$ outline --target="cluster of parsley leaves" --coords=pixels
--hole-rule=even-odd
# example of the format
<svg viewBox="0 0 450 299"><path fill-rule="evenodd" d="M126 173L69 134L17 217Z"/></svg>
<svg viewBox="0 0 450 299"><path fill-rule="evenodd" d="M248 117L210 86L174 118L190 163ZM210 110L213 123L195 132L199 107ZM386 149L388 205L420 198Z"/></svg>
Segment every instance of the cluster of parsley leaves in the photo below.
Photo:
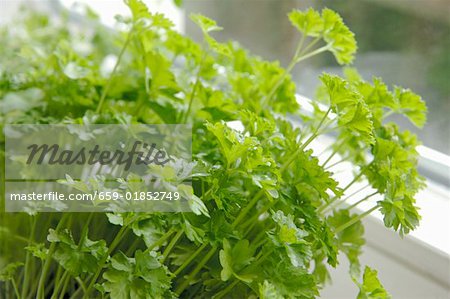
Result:
<svg viewBox="0 0 450 299"><path fill-rule="evenodd" d="M420 218L413 195L425 184L417 169L417 138L410 132L402 130L385 119L392 113L402 114L418 127L426 122L426 106L419 96L401 87L390 88L378 77L367 83L355 70L347 69L345 78L323 73L313 116L306 114L296 99L296 86L289 72L301 61L324 52L332 53L340 65L352 63L357 48L354 36L337 13L328 9L290 12L289 19L302 36L288 68L253 55L234 42L221 43L213 37L213 32L221 29L214 21L201 15L190 16L203 32L204 41L199 44L174 30L172 22L160 13L152 14L140 0L125 0L133 16L117 18L121 31L103 27L94 12L88 9L83 21L73 26L70 13L56 19L35 13L23 18L14 26L0 30L0 90L1 124L135 124L190 123L193 128L193 188L184 191L192 194L191 213L112 213L106 214L39 213L3 214L0 235L2 244L0 286L8 296L20 298L166 298L244 298L255 295L261 298L315 298L329 279L327 267L336 267L339 253L344 253L350 261L350 275L360 290L357 298L389 298L373 270L366 266L362 275L359 259L365 240L361 219L374 210L382 212L386 226L405 234L417 226ZM364 178L381 198L368 212L358 213L355 205L339 208L345 201L345 193L353 183ZM336 153L359 170L351 184L342 187L326 165ZM338 134L329 159L322 163L309 145L320 135L331 131ZM238 121L244 128L240 131L228 126L231 121ZM301 127L288 120L287 115L302 120ZM2 153L4 159L4 135L1 136ZM114 67L108 69L107 62L113 60ZM321 109L319 102L325 104L328 110Z"/></svg>

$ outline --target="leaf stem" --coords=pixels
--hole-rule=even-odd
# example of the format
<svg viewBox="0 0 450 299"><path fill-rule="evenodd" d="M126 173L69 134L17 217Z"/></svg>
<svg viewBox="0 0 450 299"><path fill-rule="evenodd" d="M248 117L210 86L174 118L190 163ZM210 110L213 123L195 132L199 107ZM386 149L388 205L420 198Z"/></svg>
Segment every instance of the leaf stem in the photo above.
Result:
<svg viewBox="0 0 450 299"><path fill-rule="evenodd" d="M14 290L15 294L18 299L19 299L23 298L21 297L16 283L14 279L12 279L10 280Z"/></svg>
<svg viewBox="0 0 450 299"><path fill-rule="evenodd" d="M231 291L240 281L237 279L236 279L224 289L218 293L214 296L214 299L219 299L221 298Z"/></svg>
<svg viewBox="0 0 450 299"><path fill-rule="evenodd" d="M37 294L37 298L42 299L44 299L44 293L46 277L49 271L51 264L51 259L54 251L56 247L56 242L52 242L49 248L49 250L47 256L46 256L44 265L42 269L41 275L39 280ZM56 232L59 232L60 229L64 224L68 218L70 214L67 213L63 215L55 229Z"/></svg>
<svg viewBox="0 0 450 299"><path fill-rule="evenodd" d="M239 223L253 207L262 196L264 194L264 190L262 189L259 190L259 191L247 205L245 208L244 207L233 222L232 224L232 228L235 228L238 223L239 225Z"/></svg>
<svg viewBox="0 0 450 299"><path fill-rule="evenodd" d="M371 194L363 198L346 208L346 210L350 210L354 208L361 203L365 201L379 193L379 191L376 191Z"/></svg>
<svg viewBox="0 0 450 299"><path fill-rule="evenodd" d="M322 165L323 168L325 168L325 167L330 160L338 153L340 148L341 148L343 144L347 142L347 138L343 138L338 144L339 145L336 145L331 154L325 161Z"/></svg>
<svg viewBox="0 0 450 299"><path fill-rule="evenodd" d="M364 166L361 170L361 172L356 176L354 178L347 186L342 189L342 194L350 188L353 184L359 180L359 179L363 174L363 169L365 168ZM322 213L325 209L326 208L333 204L334 202L340 198L340 196L335 196L327 203L319 208L318 208L317 212L320 213Z"/></svg>
<svg viewBox="0 0 450 299"><path fill-rule="evenodd" d="M59 299L63 299L65 296L66 291L71 279L70 280L70 275L68 275L65 280L60 294ZM68 273L67 271L66 273Z"/></svg>
<svg viewBox="0 0 450 299"><path fill-rule="evenodd" d="M296 63L300 63L299 62L304 60L321 53L326 51L330 49L331 47L330 45L326 45L311 52L307 54L301 56L297 58Z"/></svg>
<svg viewBox="0 0 450 299"><path fill-rule="evenodd" d="M178 296L186 289L191 281L209 260L215 253L217 248L215 247L217 246L213 246L200 262L196 267L183 282L181 285L176 288L175 292Z"/></svg>
<svg viewBox="0 0 450 299"><path fill-rule="evenodd" d="M208 244L209 243L204 243L186 260L185 261L174 273L175 277L176 276L182 272L192 261L193 260L199 255Z"/></svg>
<svg viewBox="0 0 450 299"><path fill-rule="evenodd" d="M109 255L110 255L120 242L123 237L128 229L128 227L123 225L112 242L109 248L107 253L101 262L99 267L96 272L92 278L90 283L87 288L85 293L82 298L88 298L89 294L95 283L97 279L102 271L105 264Z"/></svg>
<svg viewBox="0 0 450 299"><path fill-rule="evenodd" d="M21 291L21 295L24 299L27 296L28 290L29 279L30 277L29 273L31 265L29 264L32 262L31 257L31 252L27 251L24 270L24 280ZM36 227L37 216L32 216L31 223L31 229L29 238L28 242L28 246L29 246L33 243Z"/></svg>
<svg viewBox="0 0 450 299"><path fill-rule="evenodd" d="M66 270L60 279L58 279L57 283L54 288L53 295L52 293L51 299L59 298L58 297L58 293L59 295L60 290L65 283L68 278L69 274L70 273Z"/></svg>
<svg viewBox="0 0 450 299"><path fill-rule="evenodd" d="M295 66L299 61L300 56L306 36L304 35L303 34L298 44L295 52L294 55L285 71L269 92L266 97L263 98L261 107L262 106L264 107L272 98L277 90L283 82L287 76L287 75L291 73L291 72Z"/></svg>
<svg viewBox="0 0 450 299"><path fill-rule="evenodd" d="M289 165L296 159L298 154L299 154L318 136L318 132L321 127L331 111L331 106L324 115L320 122L311 136L303 143L301 147L297 149L286 162L282 166L280 169L280 172L284 172Z"/></svg>
<svg viewBox="0 0 450 299"><path fill-rule="evenodd" d="M175 231L175 229L173 228L171 228L159 239L154 243L148 247L145 251L146 252L152 251L153 249L162 245Z"/></svg>
<svg viewBox="0 0 450 299"><path fill-rule="evenodd" d="M336 162L330 165L325 167L324 169L327 170L339 164L348 160L348 158L344 158L340 160L339 160Z"/></svg>
<svg viewBox="0 0 450 299"><path fill-rule="evenodd" d="M336 234L339 233L357 222L365 217L371 213L378 208L378 204L367 211L353 218L346 223L345 223L337 228L336 228L335 232Z"/></svg>
<svg viewBox="0 0 450 299"><path fill-rule="evenodd" d="M177 242L180 238L183 235L184 231L180 229L175 235L164 251L161 263L164 263L165 261L168 257L171 251L176 244Z"/></svg>
<svg viewBox="0 0 450 299"><path fill-rule="evenodd" d="M105 100L106 96L110 89L111 88L113 79L119 65L128 46L131 40L131 37L133 33L134 29L134 25L133 25L127 35L124 45L123 45L116 62L111 73L106 85L102 92L100 99L95 112L100 113Z"/></svg>
<svg viewBox="0 0 450 299"><path fill-rule="evenodd" d="M195 81L191 94L190 93L188 108L183 118L183 119L182 123L186 123L190 113L195 95L199 85L200 85L200 77L204 62L204 61L206 58L207 53L205 50L202 56L201 61L201 63L200 61L198 72L197 72Z"/></svg>
<svg viewBox="0 0 450 299"><path fill-rule="evenodd" d="M324 214L328 211L327 210L335 209L338 206L343 203L347 200L360 192L368 187L369 187L369 185L365 185L352 193L345 198L339 201L335 201L335 202L327 206L322 212L322 214Z"/></svg>
<svg viewBox="0 0 450 299"><path fill-rule="evenodd" d="M318 42L322 39L321 38L320 36L316 38L305 47L299 54L301 54L308 51L310 49Z"/></svg>

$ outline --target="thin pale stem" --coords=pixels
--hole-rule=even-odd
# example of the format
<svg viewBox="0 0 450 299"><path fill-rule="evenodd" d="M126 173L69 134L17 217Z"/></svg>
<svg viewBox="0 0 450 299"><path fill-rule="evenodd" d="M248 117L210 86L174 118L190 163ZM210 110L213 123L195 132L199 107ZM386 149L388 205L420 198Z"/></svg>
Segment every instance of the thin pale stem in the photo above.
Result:
<svg viewBox="0 0 450 299"><path fill-rule="evenodd" d="M287 168L297 157L297 155L301 153L318 135L318 132L321 127L331 111L331 106L324 115L320 122L311 136L304 142L300 148L296 150L289 160L285 162L280 169L280 172L284 172Z"/></svg>
<svg viewBox="0 0 450 299"><path fill-rule="evenodd" d="M346 210L351 210L357 206L361 203L369 199L379 193L380 192L376 191L371 194L363 198L346 208Z"/></svg>
<svg viewBox="0 0 450 299"><path fill-rule="evenodd" d="M325 166L326 166L328 162L330 162L333 157L337 154L342 146L347 140L347 138L343 138L338 144L339 145L336 145L331 154L322 165L322 168L323 166L326 170Z"/></svg>
<svg viewBox="0 0 450 299"><path fill-rule="evenodd" d="M359 221L374 211L378 208L378 204L367 211L353 218L346 223L336 228L335 232L336 234L341 232L352 225Z"/></svg>
<svg viewBox="0 0 450 299"><path fill-rule="evenodd" d="M340 198L339 196L335 196L326 204L320 207L317 211L318 213L322 213L325 209L331 205ZM358 181L363 174L363 169L361 169L361 172L356 176L354 178L342 191L342 194L349 189L352 185Z"/></svg>
<svg viewBox="0 0 450 299"><path fill-rule="evenodd" d="M330 49L331 47L328 45L326 45L311 52L307 54L301 56L297 58L296 63L300 63L299 62L307 59L324 52Z"/></svg>
<svg viewBox="0 0 450 299"><path fill-rule="evenodd" d="M201 72L203 68L204 61L206 58L207 52L205 51L201 59L195 81L192 92L191 92L189 100L188 108L185 114L182 122L185 123L186 123L189 116L190 112L192 108L193 101L199 85L200 85L200 80Z"/></svg>
<svg viewBox="0 0 450 299"><path fill-rule="evenodd" d="M365 185L352 193L343 199L339 201L335 201L331 204L325 209L321 212L324 214L329 210L335 209L338 206L342 203L343 203L347 200L360 192L368 187L369 187L369 185Z"/></svg>
<svg viewBox="0 0 450 299"><path fill-rule="evenodd" d="M300 55L306 52L312 48L316 43L320 41L320 39L322 38L318 37L315 39L310 43L299 53Z"/></svg>
<svg viewBox="0 0 450 299"><path fill-rule="evenodd" d="M337 165L346 161L347 161L348 158L344 158L342 159L337 161L330 165L325 167L325 170L327 170Z"/></svg>
<svg viewBox="0 0 450 299"><path fill-rule="evenodd" d="M100 113L105 100L108 93L111 87L113 82L114 76L126 50L131 40L131 37L133 33L134 27L133 25L128 33L126 40L120 52L116 62L112 71L109 78L105 88L103 90L98 104L96 109L96 113Z"/></svg>

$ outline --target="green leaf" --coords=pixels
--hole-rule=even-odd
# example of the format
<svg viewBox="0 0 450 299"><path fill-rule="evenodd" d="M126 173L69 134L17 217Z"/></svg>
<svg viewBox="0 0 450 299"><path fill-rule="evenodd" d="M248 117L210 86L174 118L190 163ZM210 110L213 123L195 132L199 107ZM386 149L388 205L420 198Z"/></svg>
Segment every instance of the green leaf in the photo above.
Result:
<svg viewBox="0 0 450 299"><path fill-rule="evenodd" d="M357 49L356 39L355 41L354 35L344 23L341 17L335 12L326 8L322 10L322 16L324 25L324 29L323 38L331 48L330 52L331 51L334 55L339 64L348 64L352 62L354 58L354 55Z"/></svg>
<svg viewBox="0 0 450 299"><path fill-rule="evenodd" d="M363 281L361 285L359 285L360 291L358 294L357 299L387 299L391 298L391 297L384 288L377 276L377 271L370 268L370 267L366 266L364 272L363 277Z"/></svg>
<svg viewBox="0 0 450 299"><path fill-rule="evenodd" d="M266 280L261 284L259 284L259 295L261 299L284 299L285 297L283 296L278 292L276 287L268 281Z"/></svg>
<svg viewBox="0 0 450 299"><path fill-rule="evenodd" d="M290 261L294 267L305 267L310 259L312 255L311 249L308 242L306 240L307 235L308 237L308 232L299 228L294 222L294 219L292 215L285 215L282 211L278 211L272 215L272 218L278 227L275 233L274 237L276 240L275 244L284 248L287 255Z"/></svg>
<svg viewBox="0 0 450 299"><path fill-rule="evenodd" d="M146 5L145 5L143 1L137 0L124 0L125 4L128 6L131 11L133 18L134 21L136 21L143 18L150 18L151 16Z"/></svg>
<svg viewBox="0 0 450 299"><path fill-rule="evenodd" d="M374 143L372 115L366 104L364 103L362 95L345 80L337 76L327 74L323 74L320 78L326 89L331 106L332 111L337 114L337 119L339 126L356 134L370 144Z"/></svg>
<svg viewBox="0 0 450 299"><path fill-rule="evenodd" d="M0 270L0 281L7 281L13 279L16 273L18 268L23 266L25 264L20 262L14 262L16 263L11 263L7 265Z"/></svg>
<svg viewBox="0 0 450 299"><path fill-rule="evenodd" d="M306 36L318 37L324 40L327 44L328 50L332 52L339 64L349 64L353 61L357 46L354 35L344 23L341 17L335 12L327 8L323 9L321 15L316 11L311 8L305 11L294 10L289 14L289 18L293 26L294 26Z"/></svg>
<svg viewBox="0 0 450 299"><path fill-rule="evenodd" d="M204 215L208 217L209 217L209 213L207 208L206 206L200 198L195 195L193 191L191 186L185 185L180 185L178 186L178 190L180 193L181 197L186 198L191 209L196 215Z"/></svg>
<svg viewBox="0 0 450 299"><path fill-rule="evenodd" d="M215 21L200 14L191 14L190 16L191 20L199 26L205 35L206 34L210 32L223 30L221 26L220 28Z"/></svg>
<svg viewBox="0 0 450 299"><path fill-rule="evenodd" d="M353 278L359 277L360 273L360 267L359 257L362 252L362 247L365 243L364 234L364 228L360 220L337 234L337 245L340 250L345 253L350 263L350 273ZM342 210L335 211L332 216L328 217L328 221L331 227L337 228L345 224L351 220L356 215L351 215L348 210L344 209L340 209Z"/></svg>
<svg viewBox="0 0 450 299"><path fill-rule="evenodd" d="M126 256L121 252L112 257L107 271L102 275L106 281L102 284L103 289L114 299L149 298L164 298L169 296L170 280L169 272L158 260L155 252L143 252L139 250L135 254L135 258L130 258Z"/></svg>
<svg viewBox="0 0 450 299"><path fill-rule="evenodd" d="M33 244L26 247L24 248L27 250L32 253L33 256L38 258L42 260L44 260L47 258L48 254L48 250L43 243L38 243L40 244Z"/></svg>
<svg viewBox="0 0 450 299"><path fill-rule="evenodd" d="M396 87L394 92L396 100L398 101L398 108L395 110L403 114L415 125L420 128L422 128L426 122L426 118L427 108L425 103L420 96L414 93L408 89L403 89L399 87Z"/></svg>
<svg viewBox="0 0 450 299"><path fill-rule="evenodd" d="M100 266L108 251L105 240L95 241L90 241L86 235L84 239L80 240L81 245L75 243L69 230L66 229L60 233L50 228L47 238L48 241L52 243L57 243L53 257L60 265L74 276L78 276L82 273L95 273Z"/></svg>
<svg viewBox="0 0 450 299"><path fill-rule="evenodd" d="M251 282L251 277L247 276L240 275L240 272L254 260L253 253L254 255L254 250L249 246L249 241L245 239L239 240L236 244L232 245L227 239L224 239L223 244L223 249L219 253L219 257L220 263L222 267L221 275L221 279L225 281L229 280L233 275L240 280L247 282Z"/></svg>
<svg viewBox="0 0 450 299"><path fill-rule="evenodd" d="M315 37L321 35L324 29L324 24L323 20L321 16L318 12L311 8L310 7L307 11L294 10L288 14L290 22L296 27L299 31L308 36L313 36Z"/></svg>

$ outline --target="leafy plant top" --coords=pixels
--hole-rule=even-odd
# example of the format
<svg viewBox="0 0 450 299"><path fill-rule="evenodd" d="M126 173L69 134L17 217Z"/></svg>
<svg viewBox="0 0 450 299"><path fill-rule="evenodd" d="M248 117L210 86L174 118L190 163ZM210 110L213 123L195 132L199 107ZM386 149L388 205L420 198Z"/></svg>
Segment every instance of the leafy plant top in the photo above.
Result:
<svg viewBox="0 0 450 299"><path fill-rule="evenodd" d="M404 115L416 126L422 127L426 120L426 106L420 97L409 90L396 86L390 89L379 77L367 82L353 69L346 69L344 77L323 73L317 98L313 99L314 113L309 115L296 100L297 87L290 74L293 68L306 59L329 51L340 65L352 63L357 48L354 35L336 12L328 9L293 11L287 16L300 35L299 44L289 65L285 69L276 61L267 61L250 53L235 42L220 42L212 35L222 28L207 17L196 14L190 16L203 33L204 42L197 43L174 30L171 21L161 14L153 13L139 0L126 0L133 16L117 18L121 29L104 28L93 11L87 9L84 21L74 26L64 14L57 19L35 13L21 18L17 24L0 31L0 103L2 124L135 124L190 123L193 129L193 189L184 191L194 194L191 204L192 213L128 213L90 214L58 213L2 214L1 239L2 288L9 298L63 298L224 298L315 298L328 280L328 267L336 267L339 253L344 253L350 262L350 275L360 290L358 298L389 298L374 270L366 266L362 274L359 259L365 240L361 219L376 210L382 212L385 226L405 235L415 228L421 220L413 197L425 184L417 169L417 139L411 132L402 130L386 118L393 113ZM330 160L337 154L355 168L354 180L346 186L337 182ZM334 131L337 141L321 158L310 146L317 136ZM362 199L353 205L345 205L351 185L362 180L373 190L370 196L353 194ZM356 206L376 195L378 199L368 211L360 212ZM297 118L296 122L288 121L287 115ZM241 125L243 130L236 130L232 123Z"/></svg>

